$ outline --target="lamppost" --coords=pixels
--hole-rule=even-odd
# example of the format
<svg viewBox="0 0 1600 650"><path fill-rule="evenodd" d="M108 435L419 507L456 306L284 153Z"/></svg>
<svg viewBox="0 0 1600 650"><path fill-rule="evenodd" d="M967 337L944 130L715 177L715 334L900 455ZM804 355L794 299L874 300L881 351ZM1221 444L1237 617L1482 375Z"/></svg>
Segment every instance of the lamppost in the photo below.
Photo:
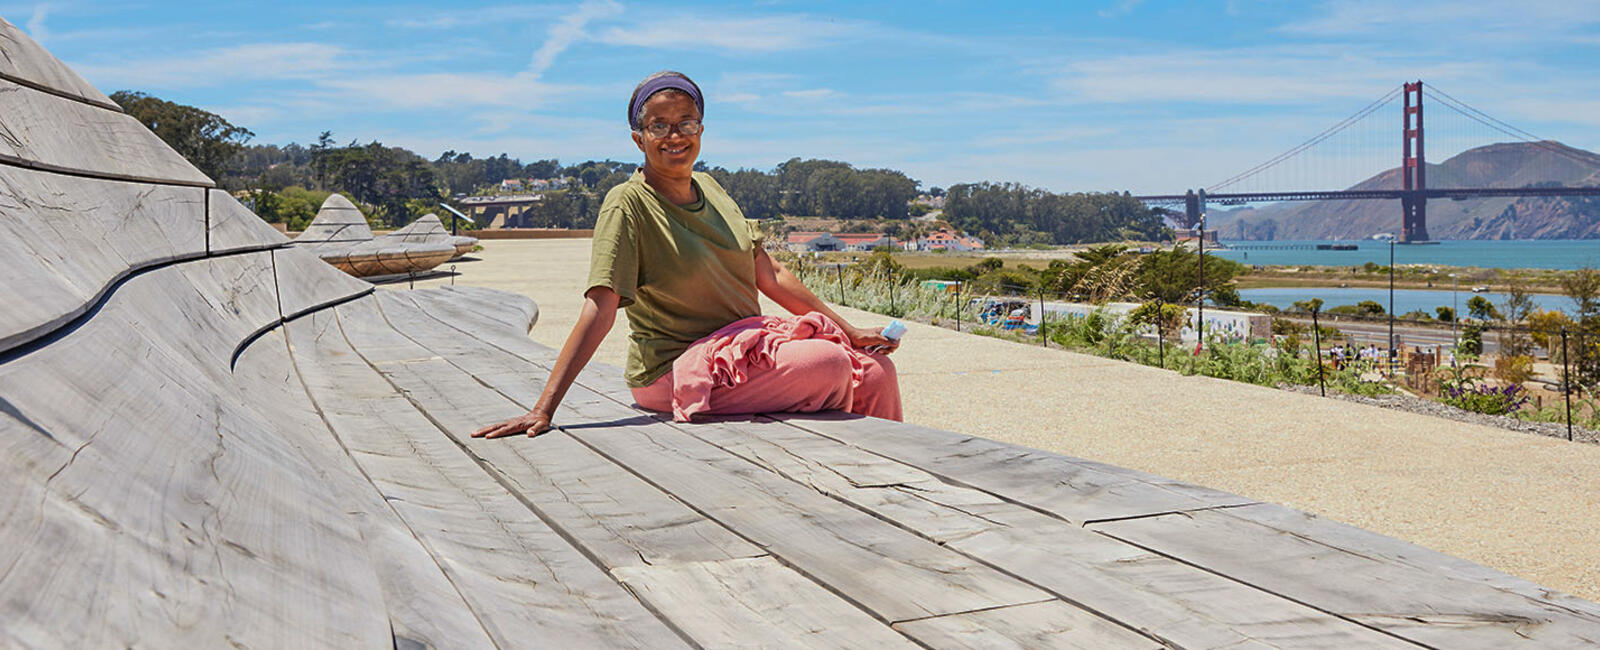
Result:
<svg viewBox="0 0 1600 650"><path fill-rule="evenodd" d="M1397 353L1395 349L1394 321L1395 317L1394 298L1394 269L1395 239L1388 240L1389 248L1389 295L1388 318L1388 337L1387 348L1389 371L1390 376L1393 377L1395 370L1395 363L1397 359Z"/></svg>
<svg viewBox="0 0 1600 650"><path fill-rule="evenodd" d="M1205 219L1206 215L1203 201L1204 193L1203 190L1200 195L1202 200L1198 224L1198 269L1199 295L1196 326L1197 338L1197 350L1202 349L1204 342L1204 305L1206 290L1204 283L1204 261Z"/></svg>
<svg viewBox="0 0 1600 650"><path fill-rule="evenodd" d="M1457 333L1459 318L1459 304L1458 300L1459 278L1459 274L1453 273L1449 275L1453 279L1452 300L1452 332L1453 346L1459 350L1459 339Z"/></svg>

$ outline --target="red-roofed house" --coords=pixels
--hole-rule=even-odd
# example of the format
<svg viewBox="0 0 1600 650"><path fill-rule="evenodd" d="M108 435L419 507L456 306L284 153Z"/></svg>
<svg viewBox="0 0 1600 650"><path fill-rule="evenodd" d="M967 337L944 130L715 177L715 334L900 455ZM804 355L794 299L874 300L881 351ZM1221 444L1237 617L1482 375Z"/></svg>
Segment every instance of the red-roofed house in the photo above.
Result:
<svg viewBox="0 0 1600 650"><path fill-rule="evenodd" d="M802 232L791 232L787 237L786 244L789 249L794 252L820 252L845 250L845 243L831 233L825 232Z"/></svg>
<svg viewBox="0 0 1600 650"><path fill-rule="evenodd" d="M922 250L948 250L961 251L980 250L985 248L984 242L980 239L957 234L945 229L940 230L917 240L917 249Z"/></svg>

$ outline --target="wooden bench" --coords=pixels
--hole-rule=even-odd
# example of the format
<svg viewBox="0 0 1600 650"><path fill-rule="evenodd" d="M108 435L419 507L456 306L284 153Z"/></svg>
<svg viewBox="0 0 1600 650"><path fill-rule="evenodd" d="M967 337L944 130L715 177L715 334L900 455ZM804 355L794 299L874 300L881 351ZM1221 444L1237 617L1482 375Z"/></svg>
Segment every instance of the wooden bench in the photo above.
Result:
<svg viewBox="0 0 1600 650"><path fill-rule="evenodd" d="M384 236L405 242L424 243L445 242L455 247L457 257L469 253L479 243L476 237L451 235L437 214L429 213L407 225Z"/></svg>
<svg viewBox="0 0 1600 650"><path fill-rule="evenodd" d="M616 367L586 367L557 415L558 430L533 439L473 440L472 429L527 410L556 355L525 336L538 311L528 299L472 287L377 292L287 242L3 19L0 23L0 270L0 476L0 647L862 647L866 648L1587 647L1600 642L1600 607L1469 563L1300 512L1146 474L939 430L838 414L758 416L680 425L634 407Z"/></svg>
<svg viewBox="0 0 1600 650"><path fill-rule="evenodd" d="M342 195L332 194L326 199L311 223L294 241L294 246L310 251L329 264L353 276L363 278L417 273L430 270L457 256L457 248L449 238L375 237L359 209Z"/></svg>

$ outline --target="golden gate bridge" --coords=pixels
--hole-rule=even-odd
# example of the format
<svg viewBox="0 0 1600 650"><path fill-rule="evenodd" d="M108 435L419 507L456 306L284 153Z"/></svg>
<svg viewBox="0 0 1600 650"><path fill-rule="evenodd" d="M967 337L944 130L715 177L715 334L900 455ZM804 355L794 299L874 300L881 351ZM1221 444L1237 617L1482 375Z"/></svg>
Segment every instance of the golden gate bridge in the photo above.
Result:
<svg viewBox="0 0 1600 650"><path fill-rule="evenodd" d="M1187 191L1183 194L1147 195L1133 197L1148 204L1167 206L1184 204L1184 212L1166 211L1184 229L1203 228L1207 202L1229 205L1286 201L1362 200L1399 200L1401 209L1399 243L1429 243L1426 207L1430 199L1462 199L1504 197L1600 196L1600 187L1540 184L1517 187L1430 187L1427 182L1423 97L1445 108L1468 128L1453 130L1451 140L1459 143L1506 137L1589 167L1600 168L1600 159L1549 140L1544 140L1485 113L1419 80L1401 85L1350 116L1288 151L1206 188ZM1332 150L1333 158L1360 158L1360 145L1347 142L1350 134L1365 131L1370 145L1375 119L1370 119L1398 100L1402 107L1402 153L1397 187L1372 187L1372 179L1345 190L1244 190L1250 185L1283 174L1274 174L1299 163L1312 175L1324 177L1333 165L1308 152Z"/></svg>

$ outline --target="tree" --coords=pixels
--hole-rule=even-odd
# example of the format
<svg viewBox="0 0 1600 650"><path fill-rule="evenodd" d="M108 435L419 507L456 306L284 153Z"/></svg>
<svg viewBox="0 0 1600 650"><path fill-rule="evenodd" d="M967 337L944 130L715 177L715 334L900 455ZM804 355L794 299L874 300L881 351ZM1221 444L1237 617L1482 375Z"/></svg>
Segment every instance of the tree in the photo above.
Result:
<svg viewBox="0 0 1600 650"><path fill-rule="evenodd" d="M1311 313L1320 312L1324 304L1323 300L1319 298L1312 298L1312 299L1301 301L1294 301L1293 306L1296 311Z"/></svg>
<svg viewBox="0 0 1600 650"><path fill-rule="evenodd" d="M140 92L121 90L109 97L132 116L151 130L209 177L217 179L223 176L234 157L254 135L250 130L232 124L220 116L198 108L166 101Z"/></svg>
<svg viewBox="0 0 1600 650"><path fill-rule="evenodd" d="M1371 300L1360 301L1356 306L1358 314L1365 316L1380 316L1386 314L1386 309L1381 303Z"/></svg>
<svg viewBox="0 0 1600 650"><path fill-rule="evenodd" d="M1576 270L1562 277L1560 282L1564 294L1574 302L1576 319L1583 323L1600 316L1600 271L1590 267L1584 267Z"/></svg>
<svg viewBox="0 0 1600 650"><path fill-rule="evenodd" d="M1506 297L1504 303L1503 321L1509 326L1500 332L1501 356L1526 356L1529 352L1531 342L1527 334L1520 329L1533 310L1533 300L1526 283L1519 278L1514 277L1506 284Z"/></svg>
<svg viewBox="0 0 1600 650"><path fill-rule="evenodd" d="M1500 314L1491 301L1482 296L1474 296L1467 301L1469 316L1480 321L1497 320L1500 318Z"/></svg>
<svg viewBox="0 0 1600 650"><path fill-rule="evenodd" d="M1437 318L1441 322L1451 322L1455 321L1456 315L1453 308L1446 306L1440 306L1435 309Z"/></svg>
<svg viewBox="0 0 1600 650"><path fill-rule="evenodd" d="M311 163L317 174L317 188L326 188L328 180L328 166L327 155L333 149L334 143L331 131L324 131L319 134L316 144L312 146L312 156Z"/></svg>

